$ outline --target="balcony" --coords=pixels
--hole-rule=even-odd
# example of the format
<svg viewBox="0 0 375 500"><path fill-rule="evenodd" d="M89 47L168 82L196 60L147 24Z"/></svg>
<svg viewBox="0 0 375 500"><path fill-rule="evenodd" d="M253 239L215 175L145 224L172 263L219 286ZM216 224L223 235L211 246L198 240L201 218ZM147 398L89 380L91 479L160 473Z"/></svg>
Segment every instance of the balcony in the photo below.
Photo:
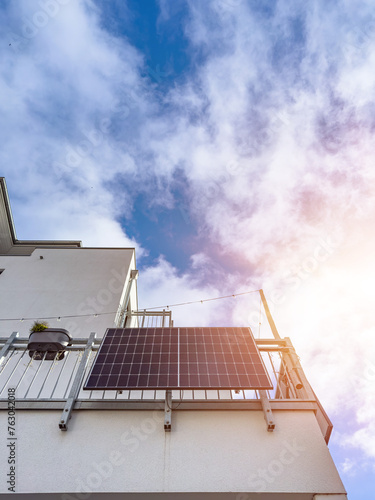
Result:
<svg viewBox="0 0 375 500"><path fill-rule="evenodd" d="M27 348L28 338L19 338L17 333L13 333L9 338L0 338L0 409L7 410L7 391L9 387L15 388L17 410L61 410L63 413L59 423L60 429L66 430L73 411L78 413L82 410L164 410L168 391L173 412L185 410L255 410L264 412L266 421L272 411L313 410L326 443L328 443L332 428L332 424L307 380L292 344L289 338L279 339L265 338L255 339L274 388L266 391L252 390L124 390L84 391L82 388L101 342L93 333L87 338L74 339L71 346L67 347L64 359L56 358L52 360L30 358ZM148 313L140 311L132 315L132 323L136 322L140 326L157 327L172 326L171 316L169 312ZM77 413L74 418L82 418ZM277 416L274 423L277 427Z"/></svg>

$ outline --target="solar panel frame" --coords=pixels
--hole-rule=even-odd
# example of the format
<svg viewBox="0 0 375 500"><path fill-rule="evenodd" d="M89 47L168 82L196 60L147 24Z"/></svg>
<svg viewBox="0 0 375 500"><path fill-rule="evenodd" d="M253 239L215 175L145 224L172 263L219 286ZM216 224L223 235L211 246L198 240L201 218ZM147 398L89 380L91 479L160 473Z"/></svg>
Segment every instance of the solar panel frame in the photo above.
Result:
<svg viewBox="0 0 375 500"><path fill-rule="evenodd" d="M170 389L246 389L272 389L272 384L251 331L249 327L164 327L162 328L109 328L106 332L83 388L87 390Z"/></svg>

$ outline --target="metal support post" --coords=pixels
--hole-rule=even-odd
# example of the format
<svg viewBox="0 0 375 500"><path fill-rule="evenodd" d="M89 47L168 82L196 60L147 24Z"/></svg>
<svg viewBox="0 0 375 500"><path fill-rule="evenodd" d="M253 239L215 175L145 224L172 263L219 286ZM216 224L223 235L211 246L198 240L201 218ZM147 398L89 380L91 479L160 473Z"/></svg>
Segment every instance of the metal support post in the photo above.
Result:
<svg viewBox="0 0 375 500"><path fill-rule="evenodd" d="M139 271L137 270L131 270L130 275L129 281L127 287L124 299L124 305L121 311L120 316L119 327L120 327L124 328L127 315L127 308L130 300L130 296L133 282L134 281L138 279Z"/></svg>
<svg viewBox="0 0 375 500"><path fill-rule="evenodd" d="M13 332L10 336L6 341L0 352L0 363L1 363L8 353L13 342L19 336L19 332Z"/></svg>
<svg viewBox="0 0 375 500"><path fill-rule="evenodd" d="M273 318L269 309L268 304L263 291L261 288L259 291L260 295L267 318L273 334L275 338L276 339L281 340L281 338L279 334L275 324Z"/></svg>
<svg viewBox="0 0 375 500"><path fill-rule="evenodd" d="M7 340L2 348L0 352L0 363L1 363L8 353L11 346L13 342L17 337L18 339L19 332L13 332Z"/></svg>
<svg viewBox="0 0 375 500"><path fill-rule="evenodd" d="M264 415L264 418L267 424L267 431L272 433L275 428L275 424L273 418L272 410L270 404L267 394L268 393L264 390L259 390L260 400L261 402Z"/></svg>
<svg viewBox="0 0 375 500"><path fill-rule="evenodd" d="M172 407L172 391L170 390L166 390L165 403L165 413L164 428L165 432L169 432L171 431L171 427Z"/></svg>
<svg viewBox="0 0 375 500"><path fill-rule="evenodd" d="M89 337L81 360L74 380L71 389L70 393L65 405L59 424L59 428L63 431L67 431L68 426L68 422L71 417L71 414L75 404L77 397L79 393L81 384L84 374L89 358L90 352L93 346L95 339L96 334L92 332Z"/></svg>

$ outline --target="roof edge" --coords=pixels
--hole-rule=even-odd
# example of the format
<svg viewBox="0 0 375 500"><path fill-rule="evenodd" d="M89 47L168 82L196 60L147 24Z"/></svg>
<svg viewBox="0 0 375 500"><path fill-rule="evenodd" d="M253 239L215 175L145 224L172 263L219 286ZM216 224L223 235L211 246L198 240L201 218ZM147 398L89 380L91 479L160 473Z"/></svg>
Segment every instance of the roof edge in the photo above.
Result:
<svg viewBox="0 0 375 500"><path fill-rule="evenodd" d="M11 210L8 192L6 184L5 177L0 177L0 188L2 192L4 200L6 212L8 220L9 227L11 234L13 242L13 244L15 244L17 240L14 222Z"/></svg>
<svg viewBox="0 0 375 500"><path fill-rule="evenodd" d="M16 235L15 226L12 214L11 208L5 177L0 177L0 188L3 196L5 207L7 217L12 240L14 246L41 246L45 245L52 246L71 246L82 247L82 242L78 240L18 240Z"/></svg>

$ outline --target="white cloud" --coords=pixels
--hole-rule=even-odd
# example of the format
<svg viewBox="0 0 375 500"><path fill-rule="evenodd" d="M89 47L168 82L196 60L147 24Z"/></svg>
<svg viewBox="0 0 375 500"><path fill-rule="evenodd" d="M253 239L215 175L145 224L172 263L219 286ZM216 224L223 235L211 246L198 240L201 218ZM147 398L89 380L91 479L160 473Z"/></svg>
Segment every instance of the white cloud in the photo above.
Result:
<svg viewBox="0 0 375 500"><path fill-rule="evenodd" d="M11 3L9 15L9 40L18 37L18 42L2 48L5 61L0 74L0 84L3 91L1 122L5 142L1 152L3 170L13 199L21 198L26 211L32 206L34 219L43 237L50 238L58 220L60 234L71 234L71 238L86 238L85 244L133 244L113 219L120 215L119 208L131 208L132 202L124 191L115 201L105 184L112 181L117 174L134 175L134 162L112 131L114 127L135 128L128 119L135 110L142 115L146 107L139 89L143 86L140 72L143 57L124 40L120 41L100 28L99 11L91 1L55 3L56 12L50 15L42 10L39 2L25 2ZM31 223L30 218L20 217L17 227L21 238L25 238ZM92 228L101 221L108 220L106 232L97 230L94 238ZM14 203L16 219L23 207Z"/></svg>

